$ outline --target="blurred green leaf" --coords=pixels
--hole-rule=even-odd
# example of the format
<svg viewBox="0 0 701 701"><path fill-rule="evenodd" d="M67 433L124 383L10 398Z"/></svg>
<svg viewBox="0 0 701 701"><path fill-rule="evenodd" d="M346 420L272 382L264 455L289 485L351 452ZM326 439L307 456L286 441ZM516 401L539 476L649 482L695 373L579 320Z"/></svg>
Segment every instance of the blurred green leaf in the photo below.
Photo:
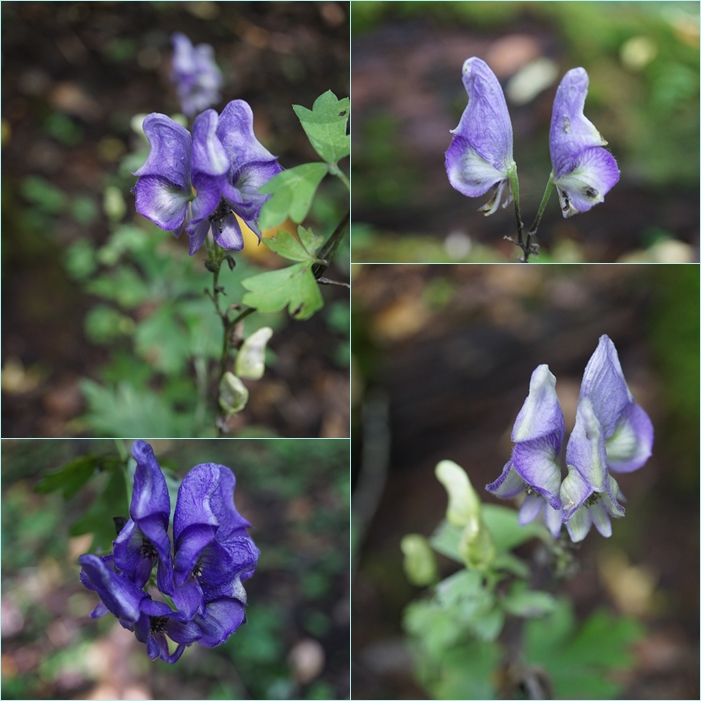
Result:
<svg viewBox="0 0 701 701"><path fill-rule="evenodd" d="M108 305L97 304L88 311L84 320L85 334L89 341L98 345L107 344L122 336L132 334L135 326L133 320Z"/></svg>
<svg viewBox="0 0 701 701"><path fill-rule="evenodd" d="M98 219L99 213L97 206L91 196L87 195L79 195L74 200L71 207L71 213L76 222L80 224L87 225L94 223Z"/></svg>
<svg viewBox="0 0 701 701"><path fill-rule="evenodd" d="M281 172L259 188L259 192L273 195L262 207L259 223L261 229L267 229L279 225L288 217L296 223L302 223L309 210L317 187L328 171L328 166L323 163L308 163Z"/></svg>
<svg viewBox="0 0 701 701"><path fill-rule="evenodd" d="M334 93L329 90L316 99L311 110L299 105L293 105L294 110L300 121L312 145L323 160L332 165L350 154L350 136L346 133L350 110L350 103L349 98L338 100Z"/></svg>
<svg viewBox="0 0 701 701"><path fill-rule="evenodd" d="M530 620L526 623L524 634L525 659L528 664L544 666L552 680L557 698L609 699L619 697L623 685L611 672L624 670L635 665L635 659L630 650L631 645L643 635L643 629L638 622L630 618L618 618L605 611L597 611L576 629L572 605L566 598L557 599L553 613L543 618Z"/></svg>
<svg viewBox="0 0 701 701"><path fill-rule="evenodd" d="M186 437L192 433L191 417L180 416L155 392L146 388L136 388L128 382L119 382L115 388L102 386L90 380L83 378L79 384L88 404L88 410L84 418L86 422L97 435L108 437L130 437L153 436Z"/></svg>
<svg viewBox="0 0 701 701"><path fill-rule="evenodd" d="M95 249L92 243L86 239L80 239L70 246L66 251L64 260L66 269L73 279L78 280L83 280L93 274L97 268L97 264L95 256Z"/></svg>
<svg viewBox="0 0 701 701"><path fill-rule="evenodd" d="M67 463L56 471L46 475L36 486L36 491L43 494L61 490L64 499L70 499L91 477L101 462L101 458L89 453Z"/></svg>
<svg viewBox="0 0 701 701"><path fill-rule="evenodd" d="M90 293L116 302L125 309L131 309L148 300L151 295L148 285L133 267L125 265L115 270L100 276L87 283L86 290Z"/></svg>
<svg viewBox="0 0 701 701"><path fill-rule="evenodd" d="M137 325L134 335L135 348L138 354L153 364L155 368L167 374L177 374L184 368L189 356L190 341L183 326L176 318L176 310L174 304L163 304L150 316Z"/></svg>
<svg viewBox="0 0 701 701"><path fill-rule="evenodd" d="M43 126L45 131L53 138L57 141L67 146L76 146L82 141L84 134L83 129L68 116L59 112L52 112L46 119Z"/></svg>
<svg viewBox="0 0 701 701"><path fill-rule="evenodd" d="M291 316L300 320L309 318L319 309L323 307L323 300L309 263L300 263L283 269L266 272L242 280L241 284L249 291L243 297L243 303L265 313L275 312L287 307Z"/></svg>
<svg viewBox="0 0 701 701"><path fill-rule="evenodd" d="M539 538L546 542L550 542L550 535L545 527L535 522L522 526L518 524L518 512L511 508L492 504L482 504L482 517L493 538L495 546L499 551L508 551L532 538Z"/></svg>
<svg viewBox="0 0 701 701"><path fill-rule="evenodd" d="M25 178L21 186L21 193L24 198L32 204L36 206L41 212L48 214L59 214L63 212L68 202L67 197L63 191L53 185L48 181L41 177L32 175Z"/></svg>
<svg viewBox="0 0 701 701"><path fill-rule="evenodd" d="M113 516L127 516L129 509L123 465L119 463L108 463L107 468L110 474L108 481L103 490L87 511L70 526L69 533L72 537L88 533L93 533L93 541L91 549L96 552L109 552L116 533Z"/></svg>
<svg viewBox="0 0 701 701"><path fill-rule="evenodd" d="M508 612L516 616L528 618L542 616L553 612L557 606L556 601L552 595L544 591L528 590L524 582L516 582L512 587L511 591L501 601L502 607Z"/></svg>

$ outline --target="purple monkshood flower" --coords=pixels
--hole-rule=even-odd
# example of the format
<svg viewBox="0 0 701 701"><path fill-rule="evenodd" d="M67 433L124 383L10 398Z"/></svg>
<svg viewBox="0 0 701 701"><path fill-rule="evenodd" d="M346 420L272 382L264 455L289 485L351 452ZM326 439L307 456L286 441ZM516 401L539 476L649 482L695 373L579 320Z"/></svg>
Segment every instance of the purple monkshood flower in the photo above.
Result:
<svg viewBox="0 0 701 701"><path fill-rule="evenodd" d="M619 487L609 471L629 472L640 468L652 454L653 427L647 414L634 400L625 380L614 344L607 335L603 335L585 370L581 386L575 425L567 445L566 456L568 475L562 482L558 458L564 435L564 421L555 390L555 378L545 365L539 366L532 375L529 395L516 420L512 436L515 446L510 460L497 480L485 488L501 498L511 498L525 491L526 497L519 512L519 524L531 522L544 508L546 524L556 538L564 521L573 542L582 541L593 524L605 538L612 534L610 518L624 516Z"/></svg>
<svg viewBox="0 0 701 701"><path fill-rule="evenodd" d="M171 38L174 49L170 79L176 86L183 113L187 116L191 117L217 103L220 99L219 91L223 82L222 74L214 60L212 45L202 44L194 47L188 37L182 33L174 33Z"/></svg>
<svg viewBox="0 0 701 701"><path fill-rule="evenodd" d="M534 520L544 507L546 523L555 538L559 535L562 522L562 505L560 497L561 473L558 461L565 430L564 418L555 390L556 378L550 371L547 365L539 365L532 374L528 396L516 420L512 433L512 439L515 444L511 458L496 481L487 485L486 489L500 498L511 498L525 491L526 495L519 513L519 524L524 525Z"/></svg>
<svg viewBox="0 0 701 701"><path fill-rule="evenodd" d="M134 174L139 178L134 188L137 211L163 229L175 231L178 237L184 226L190 239L189 251L192 256L202 245L210 229L217 244L228 250L242 250L244 242L237 215L261 238L257 222L263 205L271 195L259 194L259 188L283 169L256 138L253 131L253 114L249 105L244 100L236 100L229 103L219 116L215 110L207 110L196 117L192 127L192 133L165 115L154 113L144 118L143 129L151 147L147 160Z"/></svg>
<svg viewBox="0 0 701 701"><path fill-rule="evenodd" d="M564 514L570 536L574 542L584 539L592 524L606 537L612 535L609 516L624 516L624 509L619 503L620 494L618 484L608 471L629 472L639 469L651 456L654 437L653 426L647 414L635 401L626 383L615 346L608 336L603 335L585 370L582 382L575 425L567 447L566 460L569 473L563 482L561 492Z"/></svg>
<svg viewBox="0 0 701 701"><path fill-rule="evenodd" d="M114 563L118 570L138 587L143 587L149 580L153 566L158 561L157 580L159 589L172 596L172 575L171 546L168 530L170 514L170 499L165 479L150 445L143 441L135 441L132 452L136 465L130 513L131 517L119 533L113 544L114 552Z"/></svg>
<svg viewBox="0 0 701 701"><path fill-rule="evenodd" d="M446 155L446 168L450 184L467 197L480 197L493 187L497 187L495 194L489 202L480 209L487 216L495 212L504 195L504 208L512 199L509 176L517 168L513 158L513 131L504 95L498 80L487 64L476 56L466 60L462 68L463 83L468 94L468 104L456 129L451 132L455 135Z"/></svg>
<svg viewBox="0 0 701 701"><path fill-rule="evenodd" d="M554 100L549 140L554 179L564 217L569 217L578 212L585 212L598 203L604 201L604 197L618 181L620 175L615 158L603 147L607 144L593 124L584 116L583 111L589 81L586 69L579 67L567 72L560 83Z"/></svg>
<svg viewBox="0 0 701 701"><path fill-rule="evenodd" d="M150 446L143 441L135 441L132 452L137 462L129 520L113 543L114 553L106 556L84 555L79 558L82 567L81 582L101 598L91 615L93 619L111 612L124 627L134 632L138 640L146 644L149 656L172 664L180 657L185 647L195 641L208 648L222 643L245 622L246 593L242 583L254 574L259 552L247 532L251 524L239 514L234 504L235 477L229 468L211 463L195 466L185 477L180 487L174 513L175 557L171 558L170 541L167 532L169 520L170 502L164 476ZM146 590L154 562L159 562L155 585L162 594L172 598L173 606L154 600ZM166 635L179 645L173 654L169 653Z"/></svg>
<svg viewBox="0 0 701 701"><path fill-rule="evenodd" d="M174 602L179 609L192 618L196 613L204 614L206 603L215 601L223 597L233 597L246 604L246 597L242 582L253 574L259 553L246 531L251 524L239 514L234 505L235 476L228 468L212 463L197 465L187 474L179 488L173 528L175 546L174 577L176 588Z"/></svg>

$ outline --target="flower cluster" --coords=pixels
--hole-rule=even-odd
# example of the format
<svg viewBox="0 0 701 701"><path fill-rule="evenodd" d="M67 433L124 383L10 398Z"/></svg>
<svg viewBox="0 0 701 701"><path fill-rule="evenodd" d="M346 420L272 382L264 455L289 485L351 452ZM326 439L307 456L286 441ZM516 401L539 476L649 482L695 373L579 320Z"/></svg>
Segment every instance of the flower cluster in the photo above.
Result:
<svg viewBox="0 0 701 701"><path fill-rule="evenodd" d="M446 168L450 184L467 197L480 197L492 187L497 188L494 198L480 209L487 215L493 214L506 191L505 207L511 200L512 190L511 178L515 177L515 163L513 159L513 131L504 95L498 80L487 64L479 58L471 57L464 62L462 73L469 100L446 155ZM569 217L578 212L588 211L594 205L603 201L606 194L619 180L619 171L614 157L603 147L607 143L583 113L584 104L588 89L588 74L582 67L567 71L560 84L554 100L549 140L553 181L557 189L563 216Z"/></svg>
<svg viewBox="0 0 701 701"><path fill-rule="evenodd" d="M581 386L575 424L566 449L567 477L562 481L559 460L565 429L564 419L555 390L555 378L546 365L540 365L532 374L528 396L517 418L512 432L513 452L500 477L485 488L498 497L510 498L526 492L518 517L521 525L531 522L543 509L546 523L553 536L558 537L564 521L573 543L583 540L593 524L604 537L612 535L610 517L624 516L619 487L610 472L629 472L640 468L652 454L653 427L647 414L634 400L625 380L615 346L608 336L602 335L596 350L586 366Z"/></svg>
<svg viewBox="0 0 701 701"><path fill-rule="evenodd" d="M202 245L210 229L216 242L224 249L242 250L244 242L237 215L261 238L257 223L262 205L271 197L257 192L262 185L284 169L256 138L253 131L253 112L244 100L235 100L228 103L220 115L212 108L196 116L192 126L192 134L184 127L165 115L157 113L148 114L143 123L143 130L151 146L147 161L133 174L139 177L134 189L137 211L163 229L175 231L178 236L185 227L190 240L189 252L192 256Z"/></svg>
<svg viewBox="0 0 701 701"><path fill-rule="evenodd" d="M135 441L132 452L136 462L130 517L114 541L112 554L102 557L88 553L79 558L82 569L80 576L83 585L98 594L101 600L90 616L96 618L111 612L123 627L134 632L138 641L146 644L149 657L171 663L177 662L186 647L195 642L206 647L213 647L222 643L245 622L246 592L242 584L255 572L259 552L246 530L251 524L237 512L234 503L235 477L229 468L212 463L197 465L189 471L179 487L173 522L173 555L168 530L170 515L170 500L165 478L150 446L145 441ZM160 593L169 599L175 608L153 598L146 590L151 581L154 565L157 569L155 581ZM170 654L166 635L179 645Z"/></svg>
<svg viewBox="0 0 701 701"><path fill-rule="evenodd" d="M214 60L212 45L203 44L193 47L191 40L184 34L179 32L172 35L171 39L174 49L172 62L171 81L175 84L181 104L182 110L186 116L191 117L217 103L220 99L219 91L223 82L222 74Z"/></svg>

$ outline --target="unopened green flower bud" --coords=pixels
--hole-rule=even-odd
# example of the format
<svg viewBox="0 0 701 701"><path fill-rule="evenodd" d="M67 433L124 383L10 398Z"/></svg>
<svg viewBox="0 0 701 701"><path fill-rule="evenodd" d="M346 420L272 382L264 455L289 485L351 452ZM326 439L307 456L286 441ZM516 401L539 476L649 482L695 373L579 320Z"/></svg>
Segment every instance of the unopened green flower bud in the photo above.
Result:
<svg viewBox="0 0 701 701"><path fill-rule="evenodd" d="M436 476L446 489L448 493L449 500L446 517L450 524L464 527L458 548L459 552L468 568L486 570L493 561L496 554L495 548L490 534L481 517L481 502L468 477L464 470L454 462L445 459L436 466Z"/></svg>
<svg viewBox="0 0 701 701"><path fill-rule="evenodd" d="M410 534L403 537L401 543L401 548L404 555L404 567L407 577L412 584L419 586L427 586L435 582L438 577L434 554L426 538L417 534Z"/></svg>
<svg viewBox="0 0 701 701"><path fill-rule="evenodd" d="M229 415L235 414L243 410L248 400L249 392L242 382L239 377L230 372L226 372L222 378L219 385L219 406Z"/></svg>
<svg viewBox="0 0 701 701"><path fill-rule="evenodd" d="M238 352L235 363L235 371L236 375L243 378L255 380L259 379L263 376L265 368L265 353L266 345L273 333L272 329L268 327L262 327L252 334L246 339Z"/></svg>

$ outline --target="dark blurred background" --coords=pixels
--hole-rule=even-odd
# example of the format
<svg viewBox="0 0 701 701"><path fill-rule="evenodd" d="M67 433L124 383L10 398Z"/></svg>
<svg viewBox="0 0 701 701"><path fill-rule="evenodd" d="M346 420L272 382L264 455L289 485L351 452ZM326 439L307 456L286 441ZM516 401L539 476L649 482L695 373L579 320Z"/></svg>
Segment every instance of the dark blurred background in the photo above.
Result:
<svg viewBox="0 0 701 701"><path fill-rule="evenodd" d="M115 227L105 211L114 188L122 192L127 206L121 225L132 231L143 224L128 190L135 184L127 157L140 143L129 123L136 114L180 112L177 95L168 78L172 52L170 37L176 30L187 34L194 44L210 43L225 79L219 111L232 99L246 99L254 110L256 135L286 168L317 159L293 111L292 103L311 107L315 98L330 89L341 99L349 94L349 3L340 2L176 2L8 2L2 4L2 289L3 433L6 437L95 435L80 417L85 405L77 382L81 375L104 383L115 350L124 349L132 341L106 320L97 331L85 321L100 299L85 292L85 251L103 249ZM276 330L271 345L279 362L255 385L244 423L262 428L268 435L340 437L348 435L348 294L343 288L324 287L325 308L308 322L292 322L286 313L255 316ZM323 184L309 220L317 233L329 234L345 211L348 193L330 178ZM284 264L281 258L249 240L232 279ZM176 239L168 233L160 250L187 261L187 236ZM128 311L127 316L141 321L168 301L157 298ZM328 276L347 280L347 241ZM201 252L194 262L205 277Z"/></svg>
<svg viewBox="0 0 701 701"><path fill-rule="evenodd" d="M625 698L699 698L699 268L695 265L540 265L366 265L353 267L353 510L354 562L352 632L354 698L426 698L413 679L412 664L401 626L402 611L422 592L405 579L399 542L407 532L430 536L445 514L448 499L433 470L441 459L452 459L465 469L484 502L498 502L483 487L498 477L510 454L512 425L527 395L531 373L540 364L547 364L557 379L557 390L570 434L573 425L582 373L604 332L615 342L626 379L637 401L649 414L656 431L652 458L639 471L615 476L627 498L625 518L613 521L613 536L605 540L593 528L577 553L580 569L565 585L580 620L599 607L638 618L648 631L636 650L635 672L625 677ZM443 578L458 566L439 556Z"/></svg>
<svg viewBox="0 0 701 701"><path fill-rule="evenodd" d="M460 77L463 61L474 55L487 61L504 88L514 130L514 156L518 165L522 216L527 227L533 222L551 169L547 139L556 87L567 70L583 65L591 79L584 113L605 137L621 171L621 181L607 194L605 203L565 221L553 194L537 236L543 247L540 260L603 262L626 260L681 262L698 260L699 190L699 5L695 2L358 2L352 4L353 98L353 261L364 262L514 261L517 251L502 236L514 234L512 206L486 218L476 210L490 197L468 199L449 186L443 158L468 99Z"/></svg>
<svg viewBox="0 0 701 701"><path fill-rule="evenodd" d="M193 644L174 666L150 661L144 647L110 615L94 620L87 616L97 603L97 596L80 585L77 557L90 549L91 535L69 538L68 527L93 502L100 480L94 479L67 503L56 493L42 495L33 491L40 478L69 460L87 453L115 452L115 443L107 440L4 440L2 444L2 698L12 699L343 699L349 695L349 649L348 530L349 518L348 441L340 440L229 441L225 440L151 441L160 463L183 477L195 464L214 461L232 468L237 478L235 498L237 508L254 526L250 533L261 551L256 575L245 584L248 594L247 622L224 644L211 650ZM128 516L128 504L115 505L101 516L112 526L112 515Z"/></svg>

